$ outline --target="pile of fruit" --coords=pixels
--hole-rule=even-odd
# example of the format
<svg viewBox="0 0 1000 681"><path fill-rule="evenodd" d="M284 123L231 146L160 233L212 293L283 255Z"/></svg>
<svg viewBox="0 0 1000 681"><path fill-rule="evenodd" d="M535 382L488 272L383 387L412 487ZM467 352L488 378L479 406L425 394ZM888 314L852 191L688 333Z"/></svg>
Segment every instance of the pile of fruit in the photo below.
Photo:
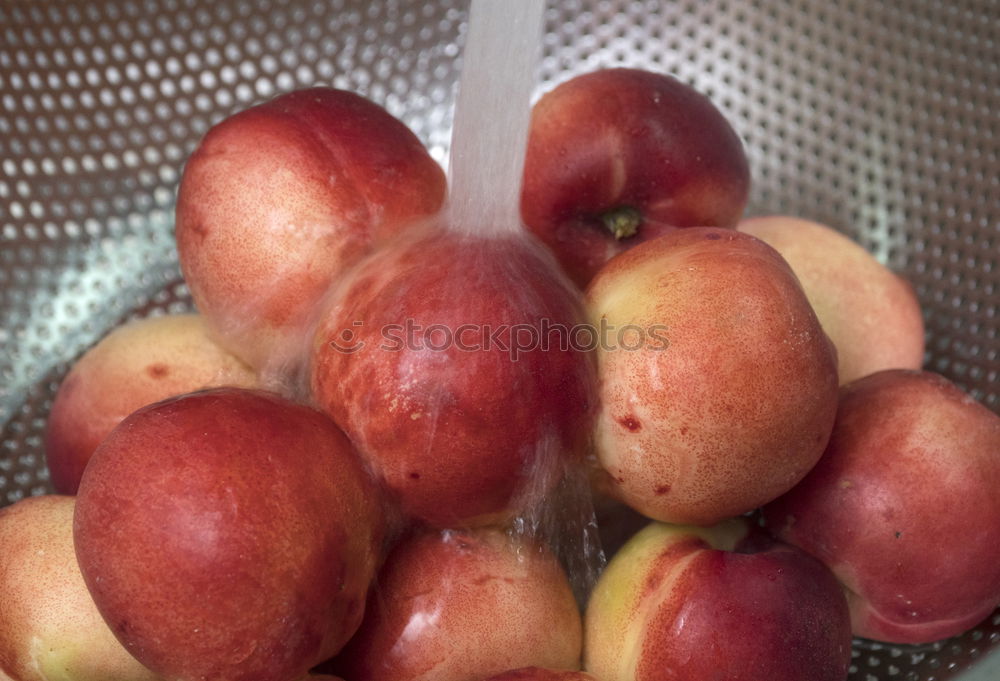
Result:
<svg viewBox="0 0 1000 681"><path fill-rule="evenodd" d="M456 229L447 222L445 175L410 130L379 107L351 93L322 88L293 92L237 114L211 129L185 167L178 197L176 234L181 267L200 314L151 318L116 329L77 361L60 388L47 426L46 455L57 495L29 498L0 511L0 679L99 681L297 681L306 677L363 681L638 681L699 679L844 681L854 635L903 644L940 640L973 627L1000 603L1000 418L940 376L919 370L925 353L921 310L911 287L848 238L822 225L788 216L743 219L751 178L740 140L709 100L669 76L612 68L571 79L544 96L533 109L521 199L524 231Z"/></svg>

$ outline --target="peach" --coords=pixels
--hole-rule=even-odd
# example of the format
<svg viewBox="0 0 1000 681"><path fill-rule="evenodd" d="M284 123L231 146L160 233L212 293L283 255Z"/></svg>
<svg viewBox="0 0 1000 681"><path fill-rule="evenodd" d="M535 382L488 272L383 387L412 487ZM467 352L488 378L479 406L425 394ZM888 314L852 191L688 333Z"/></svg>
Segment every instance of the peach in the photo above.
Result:
<svg viewBox="0 0 1000 681"><path fill-rule="evenodd" d="M404 229L408 223L439 211L447 188L442 170L408 128L377 105L351 93L327 88L315 88L289 93L226 119L211 129L187 162L178 192L176 233L181 267L196 304L227 348L256 368L276 372L295 366L305 347L301 344L317 303L330 284L363 255Z"/></svg>
<svg viewBox="0 0 1000 681"><path fill-rule="evenodd" d="M750 179L748 163L739 137L710 100L672 76L633 69L617 68L593 72L570 79L542 97L532 110L520 209L526 226L553 250L572 280L584 287L608 259L620 252L678 227L701 226L734 227L741 216L748 198Z"/></svg>
<svg viewBox="0 0 1000 681"><path fill-rule="evenodd" d="M499 522L538 503L570 464L580 459L589 432L594 403L593 368L590 354L569 344L568 330L583 319L579 296L561 277L551 256L519 235L485 238L455 231L432 229L411 234L362 263L347 282L332 295L315 336L310 371L313 400L332 416L372 464L404 514L440 528Z"/></svg>
<svg viewBox="0 0 1000 681"><path fill-rule="evenodd" d="M60 386L53 403L46 429L45 450L52 481L56 491L65 494L75 494L84 470L94 450L120 421L139 408L167 398L206 388L223 386L256 387L257 379L254 371L213 342L201 315L180 314L135 321L117 328L84 354L73 366Z"/></svg>
<svg viewBox="0 0 1000 681"><path fill-rule="evenodd" d="M334 661L335 671L351 681L467 681L526 666L578 669L582 639L580 614L568 581L555 557L542 545L492 528L466 531L424 532L405 538L388 557L359 633Z"/></svg>
<svg viewBox="0 0 1000 681"><path fill-rule="evenodd" d="M640 245L611 260L590 284L586 298L590 320L603 336L598 371L601 404L596 427L596 447L608 491L646 516L663 521L708 525L753 509L787 491L806 475L822 454L834 420L837 401L836 355L791 270L776 251L761 241L735 231L711 228L686 228Z"/></svg>
<svg viewBox="0 0 1000 681"><path fill-rule="evenodd" d="M1000 602L1000 418L942 377L932 373L907 370L885 370L843 386L834 432L825 454L813 471L796 488L764 508L768 524L778 535L827 563L843 584L850 606L855 635L898 643L924 643L956 635L978 623Z"/></svg>
<svg viewBox="0 0 1000 681"><path fill-rule="evenodd" d="M708 529L653 523L639 533L612 559L593 592L585 615L584 668L602 681L687 681L691 679L735 679L787 681L845 681L851 656L851 635L847 604L833 575L819 561L792 547L768 541L752 531L745 519L734 519Z"/></svg>
<svg viewBox="0 0 1000 681"><path fill-rule="evenodd" d="M737 226L740 231L764 240L783 256L797 276L822 326L837 349L839 362L839 380L842 385L880 370L893 368L918 369L922 366L925 346L921 308L911 285L879 262L861 246L837 231L818 223L792 217L768 216L745 220Z"/></svg>
<svg viewBox="0 0 1000 681"><path fill-rule="evenodd" d="M120 424L96 451L82 479L74 519L74 539L81 572L98 608L116 636L137 659L164 677L186 681L249 681L253 679L293 681L340 649L361 622L367 593L379 556L383 521L377 492L346 438L325 415L268 393L235 389L216 389L164 401L137 411Z"/></svg>
<svg viewBox="0 0 1000 681"><path fill-rule="evenodd" d="M117 640L100 615L80 573L74 551L72 531L75 500L67 496L28 497L0 511L0 678L21 681L154 681L157 677L133 658Z"/></svg>

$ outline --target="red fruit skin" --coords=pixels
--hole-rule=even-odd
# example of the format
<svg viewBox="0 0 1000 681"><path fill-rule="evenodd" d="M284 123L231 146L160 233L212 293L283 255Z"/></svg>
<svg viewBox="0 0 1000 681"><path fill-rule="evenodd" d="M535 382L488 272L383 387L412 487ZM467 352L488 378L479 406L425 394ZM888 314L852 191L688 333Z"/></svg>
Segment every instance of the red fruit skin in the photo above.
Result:
<svg viewBox="0 0 1000 681"><path fill-rule="evenodd" d="M708 529L654 523L638 533L611 561L592 593L585 617L585 669L605 681L686 681L693 679L804 681L845 681L851 657L850 621L846 600L834 576L820 561L793 547L775 541L743 519L733 519Z"/></svg>
<svg viewBox="0 0 1000 681"><path fill-rule="evenodd" d="M289 362L306 349L300 343L315 307L332 280L377 245L401 231L411 222L436 213L443 201L447 184L442 170L408 128L377 105L352 93L326 88L315 88L289 93L225 119L209 131L187 163L178 192L176 234L181 267L198 309L205 315L227 348L259 370Z"/></svg>
<svg viewBox="0 0 1000 681"><path fill-rule="evenodd" d="M1000 459L1000 418L937 374L908 370L885 370L843 386L835 427L826 451L818 464L798 486L764 508L767 523L780 537L814 555L830 567L847 590L855 635L898 643L923 643L959 634L984 619L1000 602Z"/></svg>
<svg viewBox="0 0 1000 681"><path fill-rule="evenodd" d="M497 521L539 502L560 476L564 465L579 459L588 434L594 401L594 370L589 353L560 346L554 335L548 350L538 345L512 356L518 332L513 325L541 331L544 320L569 328L583 319L577 295L544 251L520 235L492 239L432 230L415 239L399 242L362 264L350 282L332 296L314 339L310 376L313 398L347 433L377 471L405 514L436 527L468 526ZM402 329L408 320L424 329L434 325L449 329L470 351L454 343L444 350L400 341L406 334L384 329ZM352 343L364 345L354 353L338 350L332 343L342 343L345 331L353 333ZM442 347L445 335L430 335L431 347ZM526 347L531 341L527 329L520 339Z"/></svg>
<svg viewBox="0 0 1000 681"><path fill-rule="evenodd" d="M823 565L785 546L762 553L746 554L721 551L704 552L691 560L677 587L678 600L669 608L662 608L648 621L635 681L658 681L715 678L746 680L769 679L788 681L842 681L846 679L850 658L850 626L846 604L834 578ZM689 591L684 591L684 583L690 583Z"/></svg>
<svg viewBox="0 0 1000 681"><path fill-rule="evenodd" d="M547 667L579 668L582 640L581 616L566 576L554 555L540 543L511 536L495 527L461 531L423 532L404 538L388 556L360 630L332 664L334 672L351 681L459 681L484 677L509 669L535 664Z"/></svg>
<svg viewBox="0 0 1000 681"><path fill-rule="evenodd" d="M521 200L522 218L529 229L551 248L571 278L581 287L586 285L602 265L614 255L679 227L700 226L733 227L742 215L749 194L750 176L749 166L739 137L711 101L674 77L640 70L619 68L598 71L573 78L541 97L532 112ZM602 223L601 216L622 206L636 209L643 218L636 235L618 241Z"/></svg>
<svg viewBox="0 0 1000 681"><path fill-rule="evenodd" d="M81 571L100 613L129 652L159 675L170 679L216 681L297 680L311 667L338 651L359 625L379 554L383 521L376 490L345 437L325 415L268 393L220 388L169 400L141 409L124 420L96 451L82 479L74 519L74 542Z"/></svg>

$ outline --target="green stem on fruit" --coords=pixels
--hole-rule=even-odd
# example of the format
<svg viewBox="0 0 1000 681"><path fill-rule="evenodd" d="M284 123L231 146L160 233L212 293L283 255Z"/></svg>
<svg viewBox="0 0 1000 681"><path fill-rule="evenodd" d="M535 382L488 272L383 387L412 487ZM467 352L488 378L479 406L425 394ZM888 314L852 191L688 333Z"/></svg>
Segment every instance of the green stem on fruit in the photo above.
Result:
<svg viewBox="0 0 1000 681"><path fill-rule="evenodd" d="M607 212L602 215L602 219L607 229L612 233L616 240L620 240L634 236L637 232L642 220L642 216L636 209L626 206L622 206Z"/></svg>

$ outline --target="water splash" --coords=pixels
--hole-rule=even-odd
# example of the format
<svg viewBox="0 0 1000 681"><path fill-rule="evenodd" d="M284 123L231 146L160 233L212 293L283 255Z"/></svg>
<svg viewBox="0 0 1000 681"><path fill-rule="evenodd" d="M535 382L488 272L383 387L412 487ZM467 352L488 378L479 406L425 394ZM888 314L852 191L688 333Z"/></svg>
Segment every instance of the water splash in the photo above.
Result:
<svg viewBox="0 0 1000 681"><path fill-rule="evenodd" d="M545 0L518 0L512 3L493 0L472 0L453 128L449 168L450 195L446 216L450 228L483 235L499 236L520 231L519 199L530 115L530 102L539 52Z"/></svg>

